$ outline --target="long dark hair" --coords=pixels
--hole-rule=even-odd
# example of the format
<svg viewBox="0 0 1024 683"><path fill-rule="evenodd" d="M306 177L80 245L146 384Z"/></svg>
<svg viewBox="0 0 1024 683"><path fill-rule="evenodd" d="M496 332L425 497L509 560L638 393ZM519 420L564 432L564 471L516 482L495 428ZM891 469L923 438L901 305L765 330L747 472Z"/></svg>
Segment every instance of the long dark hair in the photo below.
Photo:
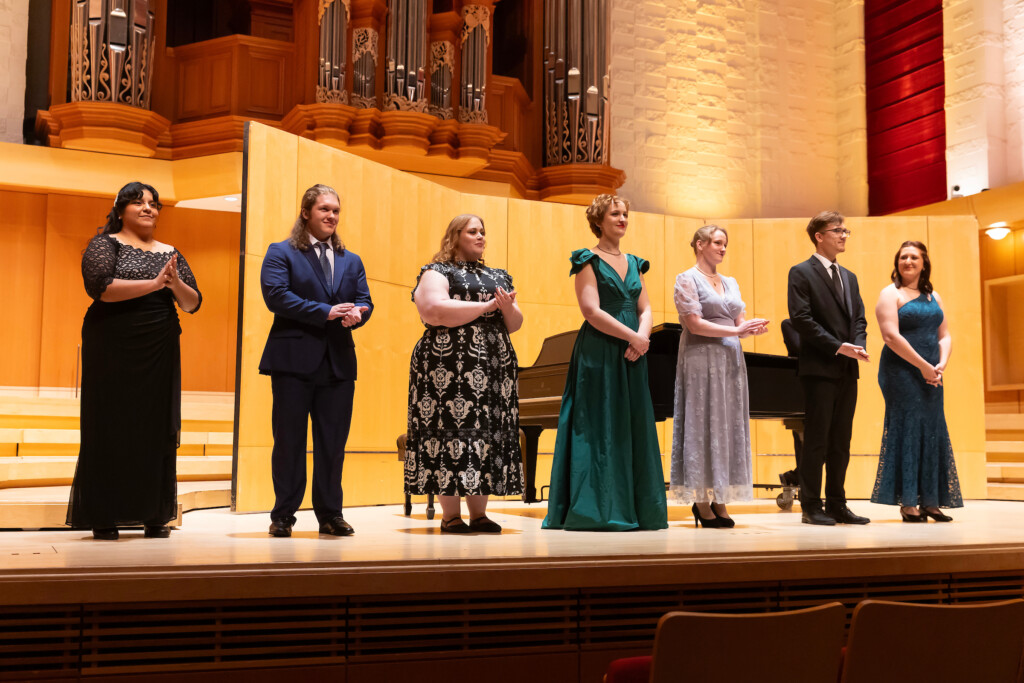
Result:
<svg viewBox="0 0 1024 683"><path fill-rule="evenodd" d="M300 203L300 211L293 226L289 239L290 244L301 251L308 251L311 247L307 225L307 219L303 217L303 212L310 213L318 198L323 195L333 195L340 202L340 198L336 190L329 186L322 184L316 184L305 191ZM346 247L338 235L337 228L329 239L333 252L342 253Z"/></svg>
<svg viewBox="0 0 1024 683"><path fill-rule="evenodd" d="M896 253L894 260L894 268L891 275L892 282L899 288L905 286L899 273L899 263L900 255L903 249L909 247L915 248L921 253L923 265L918 282L918 290L926 295L930 295L933 289L930 279L931 265L926 246L922 243L918 241L909 240L902 243Z"/></svg>
<svg viewBox="0 0 1024 683"><path fill-rule="evenodd" d="M121 216L128 204L132 201L142 199L145 191L149 191L153 199L154 204L158 211L162 208L157 190L150 185L137 181L133 181L122 187L117 194L113 207L107 216L106 223L98 229L98 234L114 234L120 232L123 227Z"/></svg>

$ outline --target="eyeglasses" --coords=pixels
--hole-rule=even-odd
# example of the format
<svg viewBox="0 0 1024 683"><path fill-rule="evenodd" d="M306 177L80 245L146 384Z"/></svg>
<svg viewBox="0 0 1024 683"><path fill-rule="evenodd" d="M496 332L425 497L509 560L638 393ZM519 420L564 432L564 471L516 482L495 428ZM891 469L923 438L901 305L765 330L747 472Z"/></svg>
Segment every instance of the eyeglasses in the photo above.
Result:
<svg viewBox="0 0 1024 683"><path fill-rule="evenodd" d="M852 233L849 229L841 228L835 228L833 229L826 230L822 232L829 232L836 233L843 237L848 237L852 235Z"/></svg>

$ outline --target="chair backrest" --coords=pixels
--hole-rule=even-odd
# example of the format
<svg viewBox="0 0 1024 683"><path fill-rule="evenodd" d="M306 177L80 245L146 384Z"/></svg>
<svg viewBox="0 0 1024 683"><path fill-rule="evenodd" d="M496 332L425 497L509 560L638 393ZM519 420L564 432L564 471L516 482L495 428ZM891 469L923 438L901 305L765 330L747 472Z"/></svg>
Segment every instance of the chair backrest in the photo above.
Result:
<svg viewBox="0 0 1024 683"><path fill-rule="evenodd" d="M926 605L867 600L860 603L854 611L844 665L842 683L877 683L917 681L932 683L964 683L971 681L990 683L1015 683L1019 680L1024 634L1024 600L1017 599L1002 602L966 605Z"/></svg>
<svg viewBox="0 0 1024 683"><path fill-rule="evenodd" d="M663 683L681 681L753 682L776 678L791 683L830 683L837 680L845 621L845 608L838 602L811 608L785 612L734 615L682 612L671 612L661 617L656 632L651 675L651 683Z"/></svg>

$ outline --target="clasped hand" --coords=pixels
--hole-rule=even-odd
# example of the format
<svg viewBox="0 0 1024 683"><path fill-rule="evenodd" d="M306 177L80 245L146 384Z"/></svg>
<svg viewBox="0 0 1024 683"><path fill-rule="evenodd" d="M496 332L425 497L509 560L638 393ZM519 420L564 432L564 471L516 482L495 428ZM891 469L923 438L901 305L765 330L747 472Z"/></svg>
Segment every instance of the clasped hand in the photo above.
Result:
<svg viewBox="0 0 1024 683"><path fill-rule="evenodd" d="M850 343L843 343L837 353L859 361L870 362L869 354L867 352L863 347L854 345Z"/></svg>
<svg viewBox="0 0 1024 683"><path fill-rule="evenodd" d="M156 277L152 281L155 285L155 289L158 290L168 287L173 289L180 281L177 265L177 254L173 254L165 265L161 269Z"/></svg>
<svg viewBox="0 0 1024 683"><path fill-rule="evenodd" d="M327 319L330 320L341 318L343 327L351 327L358 324L362 321L362 313L369 310L369 306L359 306L353 303L340 303L333 306L328 315Z"/></svg>
<svg viewBox="0 0 1024 683"><path fill-rule="evenodd" d="M942 386L942 381L943 369L938 366L925 365L924 367L920 368L920 371L927 384L934 387L938 387Z"/></svg>
<svg viewBox="0 0 1024 683"><path fill-rule="evenodd" d="M624 357L629 361L636 361L648 352L650 343L649 338L638 333L634 333L625 352Z"/></svg>
<svg viewBox="0 0 1024 683"><path fill-rule="evenodd" d="M745 321L738 326L739 331L738 336L741 338L749 336L758 336L767 333L770 320L761 318L755 318Z"/></svg>
<svg viewBox="0 0 1024 683"><path fill-rule="evenodd" d="M499 286L495 292L495 297L493 300L495 303L495 309L490 310L501 310L504 315L508 316L515 304L517 291L508 292Z"/></svg>

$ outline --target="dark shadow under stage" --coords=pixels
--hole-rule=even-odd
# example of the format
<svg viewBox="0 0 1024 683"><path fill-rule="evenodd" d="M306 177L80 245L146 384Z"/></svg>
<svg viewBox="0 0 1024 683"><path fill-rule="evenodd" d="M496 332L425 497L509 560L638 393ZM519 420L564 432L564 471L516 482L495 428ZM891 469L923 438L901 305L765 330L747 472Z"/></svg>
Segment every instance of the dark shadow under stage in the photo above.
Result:
<svg viewBox="0 0 1024 683"><path fill-rule="evenodd" d="M384 681L406 679L429 681L480 675L487 681L598 681L610 658L649 651L657 618L674 609L739 612L792 609L838 599L849 607L866 598L945 603L1024 597L1024 503L970 500L950 524L902 524L896 508L854 501L850 507L874 520L868 527L814 527L801 524L799 513L779 511L773 500L733 507L735 530L695 529L688 508L670 506L670 530L653 532L595 533L540 530L545 506L494 500L489 515L505 527L503 535L442 535L418 505L407 519L396 505L345 510L357 534L349 538L318 536L312 513L301 513L292 539L269 538L267 515L234 515L224 509L190 512L170 539L144 539L140 531L123 531L118 542L93 541L87 531L0 532L0 680L35 678L145 680L279 680L282 666L311 680Z"/></svg>

